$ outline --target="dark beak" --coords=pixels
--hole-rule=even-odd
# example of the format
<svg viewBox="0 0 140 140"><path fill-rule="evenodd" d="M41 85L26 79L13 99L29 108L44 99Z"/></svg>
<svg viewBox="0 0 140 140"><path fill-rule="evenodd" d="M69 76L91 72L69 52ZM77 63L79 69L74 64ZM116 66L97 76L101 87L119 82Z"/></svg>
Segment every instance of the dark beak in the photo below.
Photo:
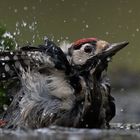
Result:
<svg viewBox="0 0 140 140"><path fill-rule="evenodd" d="M120 43L115 43L111 44L103 51L98 55L102 58L111 57L117 53L117 52L125 47L130 43L125 41Z"/></svg>
<svg viewBox="0 0 140 140"><path fill-rule="evenodd" d="M81 69L83 68L83 71L87 70L88 71L92 69L93 67L97 65L99 59L102 60L102 61L104 64L107 59L105 58L110 58L114 55L120 50L127 46L129 43L130 42L122 42L120 43L115 43L111 44L104 50L91 58L87 60L87 62L83 65Z"/></svg>
<svg viewBox="0 0 140 140"><path fill-rule="evenodd" d="M101 56L103 58L107 57L111 57L117 53L117 52L125 47L130 43L125 41L120 43L115 43L111 44L103 51L101 51L103 52L98 55Z"/></svg>

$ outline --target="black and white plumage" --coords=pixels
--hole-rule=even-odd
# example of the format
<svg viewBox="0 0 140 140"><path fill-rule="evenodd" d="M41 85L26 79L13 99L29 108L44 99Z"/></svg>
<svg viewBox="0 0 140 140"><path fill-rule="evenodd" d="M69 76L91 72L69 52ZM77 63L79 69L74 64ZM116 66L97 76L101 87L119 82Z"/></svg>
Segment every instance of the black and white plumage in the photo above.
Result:
<svg viewBox="0 0 140 140"><path fill-rule="evenodd" d="M20 50L13 51L9 52L0 52L0 65L1 69L0 74L0 79L2 80L7 79L11 79L15 77L18 77L18 71L20 74L20 70L21 66L24 70L27 70L29 68L33 71L37 71L40 69L44 69L42 68L46 66L49 67L54 67L57 69L64 69L66 70L65 66L67 66L67 69L69 69L69 64L65 56L65 55L60 48L56 46L53 42L48 40L47 44L45 45L40 45L37 47L27 46L20 48Z"/></svg>
<svg viewBox="0 0 140 140"><path fill-rule="evenodd" d="M107 68L108 62L108 57L112 57L116 52L124 47L128 44L127 42L119 43L121 44L112 45L104 41L93 38L79 40L72 44L72 45L64 55L64 51L63 51L52 42L48 40L47 45L42 45L38 47L31 47L29 46L21 48L21 50L13 52L13 54L7 56L5 54L10 52L2 52L0 55L1 57L10 58L9 60L4 59L0 59L0 63L5 63L5 66L1 65L3 68L0 74L6 73L4 77L1 74L1 80L13 79L15 78L19 79L21 85L19 90L16 94L11 104L6 112L4 113L3 118L8 124L4 127L10 128L14 128L20 126L24 126L32 128L48 127L50 125L57 125L69 127L100 128L105 128L109 126L109 121L114 117L115 113L115 106L113 97L110 94L110 85L107 79L102 76L102 72ZM6 70L6 65L8 65L10 69ZM11 69L13 71L10 73Z"/></svg>

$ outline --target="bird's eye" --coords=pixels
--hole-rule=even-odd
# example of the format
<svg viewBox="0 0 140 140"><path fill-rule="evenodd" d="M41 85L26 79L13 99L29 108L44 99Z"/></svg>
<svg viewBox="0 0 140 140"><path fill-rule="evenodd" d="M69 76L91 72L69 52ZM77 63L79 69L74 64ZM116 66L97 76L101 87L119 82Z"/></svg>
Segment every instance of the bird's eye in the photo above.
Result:
<svg viewBox="0 0 140 140"><path fill-rule="evenodd" d="M84 51L87 53L91 53L93 48L92 46L88 45L86 47L85 45Z"/></svg>

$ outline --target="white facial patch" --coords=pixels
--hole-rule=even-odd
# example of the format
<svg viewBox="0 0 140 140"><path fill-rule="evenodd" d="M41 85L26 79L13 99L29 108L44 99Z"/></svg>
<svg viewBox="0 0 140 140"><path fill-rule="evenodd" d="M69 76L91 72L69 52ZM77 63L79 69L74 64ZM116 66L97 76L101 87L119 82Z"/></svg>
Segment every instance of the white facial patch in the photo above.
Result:
<svg viewBox="0 0 140 140"><path fill-rule="evenodd" d="M83 44L81 48L76 50L73 50L72 55L72 60L74 64L79 65L83 65L87 60L93 56L93 53L92 52L90 53L85 52L85 48L88 44L88 46L93 46L91 44L87 43L85 44Z"/></svg>

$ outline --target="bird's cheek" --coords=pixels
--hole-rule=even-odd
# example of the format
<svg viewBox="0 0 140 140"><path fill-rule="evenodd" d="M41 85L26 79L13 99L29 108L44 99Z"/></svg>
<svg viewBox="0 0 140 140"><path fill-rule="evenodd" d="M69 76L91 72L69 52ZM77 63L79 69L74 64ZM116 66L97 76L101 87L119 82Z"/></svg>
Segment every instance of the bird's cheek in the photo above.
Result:
<svg viewBox="0 0 140 140"><path fill-rule="evenodd" d="M80 65L84 64L83 57L83 53L80 52L82 51L75 51L77 52L73 52L72 59L72 60L75 65Z"/></svg>

